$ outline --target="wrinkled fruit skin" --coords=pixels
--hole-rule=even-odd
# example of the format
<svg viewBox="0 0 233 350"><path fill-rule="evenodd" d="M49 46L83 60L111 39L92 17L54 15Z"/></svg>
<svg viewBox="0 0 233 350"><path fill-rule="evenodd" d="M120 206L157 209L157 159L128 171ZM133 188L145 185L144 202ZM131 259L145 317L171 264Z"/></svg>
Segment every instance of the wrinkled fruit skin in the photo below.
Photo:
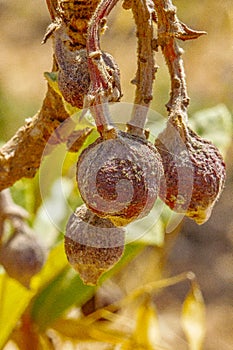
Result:
<svg viewBox="0 0 233 350"><path fill-rule="evenodd" d="M84 283L88 285L96 285L100 276L106 271L112 267L118 262L122 255L124 250L124 245L125 233L124 229L115 227L110 220L101 218L94 214L84 205L76 209L75 213L72 214L67 224L65 238L65 250L68 260L71 265L79 274Z"/></svg>
<svg viewBox="0 0 233 350"><path fill-rule="evenodd" d="M9 276L19 281L23 285L28 288L30 284L30 281L33 276L40 271L44 264L45 260L45 253L41 247L36 241L34 237L27 234L19 232L15 234L6 243L1 246L0 253L0 262L3 266Z"/></svg>
<svg viewBox="0 0 233 350"><path fill-rule="evenodd" d="M88 208L101 217L108 218L117 226L122 226L126 225L132 221L146 216L152 208L158 195L159 189L160 179L162 175L162 166L160 157L154 146L144 139L129 134L125 132L119 132L116 138L107 140L99 138L91 145L83 151L79 158L77 166L77 181L80 193L84 201Z"/></svg>
<svg viewBox="0 0 233 350"><path fill-rule="evenodd" d="M60 32L59 30L54 33L54 48L56 60L59 68L58 73L58 86L65 100L75 107L82 109L83 107L84 98L88 92L90 84L90 78L88 69L87 54L86 49L82 49L73 51L66 47L65 40L60 37ZM114 102L118 101L121 96L120 77L120 71L113 57L108 53L101 51L104 66L106 71L109 75L111 80L112 92L109 96L109 101Z"/></svg>
<svg viewBox="0 0 233 350"><path fill-rule="evenodd" d="M160 197L171 209L179 213L183 213L200 224L206 222L210 216L213 207L220 195L223 189L226 176L225 165L222 157L217 148L210 142L204 139L199 136L182 122L179 118L175 118L168 121L166 129L160 134L155 142L155 145L161 155L164 171L164 176L160 191Z"/></svg>

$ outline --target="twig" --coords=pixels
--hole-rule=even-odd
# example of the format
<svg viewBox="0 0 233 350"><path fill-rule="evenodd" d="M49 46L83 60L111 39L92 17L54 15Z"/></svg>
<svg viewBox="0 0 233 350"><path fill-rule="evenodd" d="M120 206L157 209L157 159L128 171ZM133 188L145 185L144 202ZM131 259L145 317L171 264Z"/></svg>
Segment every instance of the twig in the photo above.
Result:
<svg viewBox="0 0 233 350"><path fill-rule="evenodd" d="M99 36L101 28L106 21L106 17L110 14L111 11L118 1L119 0L102 0L100 3L91 19L88 30L87 44L87 48L89 55L91 55L96 52L99 52L100 50ZM101 80L102 84L104 84L104 80Z"/></svg>
<svg viewBox="0 0 233 350"><path fill-rule="evenodd" d="M46 0L47 5L52 21L54 21L56 17L56 12L57 14L56 10L58 6L58 1L56 0Z"/></svg>
<svg viewBox="0 0 233 350"><path fill-rule="evenodd" d="M196 31L189 28L178 19L176 13L176 7L173 5L171 0L154 0L155 8L157 13L158 31L158 36L157 43L161 48L168 67L171 79L171 88L170 99L166 106L170 116L173 115L180 115L185 123L187 120L187 109L189 102L189 98L187 92L184 68L183 61L181 57L182 51L177 43L175 39L179 39L184 41L194 39L206 33L202 31Z"/></svg>
<svg viewBox="0 0 233 350"><path fill-rule="evenodd" d="M9 189L6 189L0 192L0 209L1 207L0 215L6 218L13 217L17 217L23 219L27 219L29 218L29 214L28 213L25 209L18 205L14 203L11 196L10 191Z"/></svg>
<svg viewBox="0 0 233 350"><path fill-rule="evenodd" d="M18 226L23 220L28 218L29 216L28 212L25 209L18 205L14 203L11 197L10 190L6 189L0 192L0 244L1 246L1 241L4 230L4 222L7 218L8 219L13 223L11 224Z"/></svg>
<svg viewBox="0 0 233 350"><path fill-rule="evenodd" d="M131 82L136 85L136 89L134 102L134 106L131 119L127 124L128 131L129 133L144 136L144 131L143 131L146 121L149 106L153 96L152 94L153 82L155 78L155 74L157 69L155 66L154 54L152 46L153 34L153 22L152 20L154 11L153 2L145 0L134 0L132 3L132 10L137 28L138 48L138 59L137 64L138 66L136 76L136 78ZM125 8L128 8L129 4L125 2Z"/></svg>

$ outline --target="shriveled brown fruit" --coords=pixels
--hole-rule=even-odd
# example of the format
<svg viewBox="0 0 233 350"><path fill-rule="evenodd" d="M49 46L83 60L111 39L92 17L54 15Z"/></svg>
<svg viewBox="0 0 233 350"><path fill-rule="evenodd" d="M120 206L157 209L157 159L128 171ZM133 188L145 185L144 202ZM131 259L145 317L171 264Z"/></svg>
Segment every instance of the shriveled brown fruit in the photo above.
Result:
<svg viewBox="0 0 233 350"><path fill-rule="evenodd" d="M88 69L87 54L87 50L83 49L72 51L68 45L68 37L64 37L63 28L59 29L54 32L54 46L55 56L59 67L58 74L58 86L65 100L73 106L81 109L83 108L84 98L88 92L90 84L90 78ZM113 57L108 53L101 51L100 54L102 57L102 63L111 84L112 91L109 91L109 101L118 101L121 96L120 77L120 71Z"/></svg>
<svg viewBox="0 0 233 350"><path fill-rule="evenodd" d="M19 281L23 285L28 288L29 288L31 278L40 271L44 264L45 260L45 252L39 244L34 237L26 233L20 232L16 232L6 243L1 246L0 251L0 262L3 266L9 276Z"/></svg>
<svg viewBox="0 0 233 350"><path fill-rule="evenodd" d="M100 276L106 271L113 267L120 259L124 250L124 243L125 233L124 229L115 227L110 220L101 218L93 213L84 205L82 205L72 214L67 224L65 238L65 250L68 260L71 265L79 274L84 283L88 285L96 285Z"/></svg>
<svg viewBox="0 0 233 350"><path fill-rule="evenodd" d="M179 213L183 213L200 224L206 222L210 216L214 205L223 190L226 174L224 161L218 149L209 141L199 136L186 125L182 118L177 116L169 119L165 130L160 134L155 142L155 145L161 156L164 169L164 176L160 190L160 197L171 209Z"/></svg>
<svg viewBox="0 0 233 350"><path fill-rule="evenodd" d="M108 218L117 226L122 226L126 225L132 221L146 216L152 208L158 195L160 180L163 171L160 157L154 146L146 140L136 136L120 131L115 138L106 140L99 138L91 145L83 151L79 158L77 166L77 180L80 193L86 205L99 216Z"/></svg>

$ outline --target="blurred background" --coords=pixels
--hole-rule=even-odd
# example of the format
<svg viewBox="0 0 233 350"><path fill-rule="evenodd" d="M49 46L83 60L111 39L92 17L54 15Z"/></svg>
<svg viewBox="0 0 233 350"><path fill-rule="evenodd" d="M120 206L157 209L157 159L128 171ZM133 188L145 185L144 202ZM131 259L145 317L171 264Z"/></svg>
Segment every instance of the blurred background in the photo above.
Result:
<svg viewBox="0 0 233 350"><path fill-rule="evenodd" d="M231 124L228 124L228 133L217 141L228 146L224 148L228 176L225 189L208 222L200 227L188 220L184 220L181 231L176 238L171 240L165 261L164 270L165 275L172 275L185 271L192 270L196 275L201 287L207 308L207 334L204 350L232 349L233 339L232 325L233 321L233 261L232 256L233 234L233 169L232 154L233 150ZM45 0L28 0L26 4L20 0L0 0L0 19L1 23L0 48L0 140L2 144L9 139L24 122L25 118L32 116L39 110L46 91L46 82L43 76L43 71L50 71L52 63L52 53L51 40L44 45L40 44L50 20ZM173 3L178 7L178 18L192 28L209 33L192 42L180 43L186 52L183 57L186 71L188 92L191 99L189 111L191 120L199 115L199 119L208 115L213 118L204 131L207 135L209 126L214 134L218 134L218 127L225 115L228 121L232 121L233 99L232 79L233 11L233 0L221 2L214 0L199 0L187 1L177 0ZM108 23L108 29L102 39L102 48L111 53L115 58L120 67L123 96L122 101L132 103L134 98L134 87L130 82L134 77L136 69L136 50L135 27L131 12L123 10L120 3L112 12ZM176 320L179 315L178 307L187 290L180 284L165 291L157 304L161 316L161 320L176 338L176 349L187 349L180 335ZM156 57L159 68L154 86L154 97L151 108L166 117L165 103L169 100L170 85L167 70L162 56L159 52ZM146 259L143 255L131 268L137 269L133 279L140 279L141 263ZM126 283L123 276L117 279L119 283ZM200 120L201 126L204 120ZM174 338L171 342L174 346Z"/></svg>

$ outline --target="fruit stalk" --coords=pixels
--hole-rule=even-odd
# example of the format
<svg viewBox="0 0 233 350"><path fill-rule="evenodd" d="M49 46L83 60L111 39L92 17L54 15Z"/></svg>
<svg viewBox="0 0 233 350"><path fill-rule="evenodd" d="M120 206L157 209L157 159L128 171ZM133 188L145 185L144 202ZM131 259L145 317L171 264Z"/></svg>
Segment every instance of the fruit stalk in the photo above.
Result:
<svg viewBox="0 0 233 350"><path fill-rule="evenodd" d="M153 97L153 82L155 78L155 74L157 70L157 66L155 65L153 45L152 45L154 33L153 32L153 20L154 10L148 2L144 0L143 1L137 0L132 2L132 10L136 26L136 33L138 41L137 54L137 68L136 77L130 82L136 85L135 97L134 102L134 106L130 120L127 124L128 132L135 135L144 136L144 129L147 118L148 109ZM126 9L128 8L129 4L125 2L122 6Z"/></svg>
<svg viewBox="0 0 233 350"><path fill-rule="evenodd" d="M157 42L157 46L160 46L169 70L171 81L171 88L170 99L166 106L170 117L180 115L184 122L187 122L188 117L187 114L187 108L189 104L189 99L187 91L183 61L182 56L183 51L179 46L175 39L179 39L184 41L194 39L207 33L203 31L196 31L189 28L178 19L176 13L176 8L170 0L154 0L155 7L157 15L158 35Z"/></svg>
<svg viewBox="0 0 233 350"><path fill-rule="evenodd" d="M119 0L102 0L96 10L90 21L87 34L87 45L86 43L88 58L88 66L91 82L91 86L87 98L88 102L87 103L92 105L92 111L96 122L97 128L101 136L105 137L108 132L114 128L110 123L110 119L107 102L108 102L108 95L111 94L111 86L108 81L112 79L111 78L106 70L103 62L99 39L100 31L103 27L105 23L107 17L111 11L118 1Z"/></svg>
<svg viewBox="0 0 233 350"><path fill-rule="evenodd" d="M17 228L20 221L21 223L23 219L27 219L29 216L28 212L23 208L14 203L11 197L11 195L9 189L6 189L0 192L0 243L1 245L1 241L4 231L4 220L9 219L14 227L17 226Z"/></svg>

